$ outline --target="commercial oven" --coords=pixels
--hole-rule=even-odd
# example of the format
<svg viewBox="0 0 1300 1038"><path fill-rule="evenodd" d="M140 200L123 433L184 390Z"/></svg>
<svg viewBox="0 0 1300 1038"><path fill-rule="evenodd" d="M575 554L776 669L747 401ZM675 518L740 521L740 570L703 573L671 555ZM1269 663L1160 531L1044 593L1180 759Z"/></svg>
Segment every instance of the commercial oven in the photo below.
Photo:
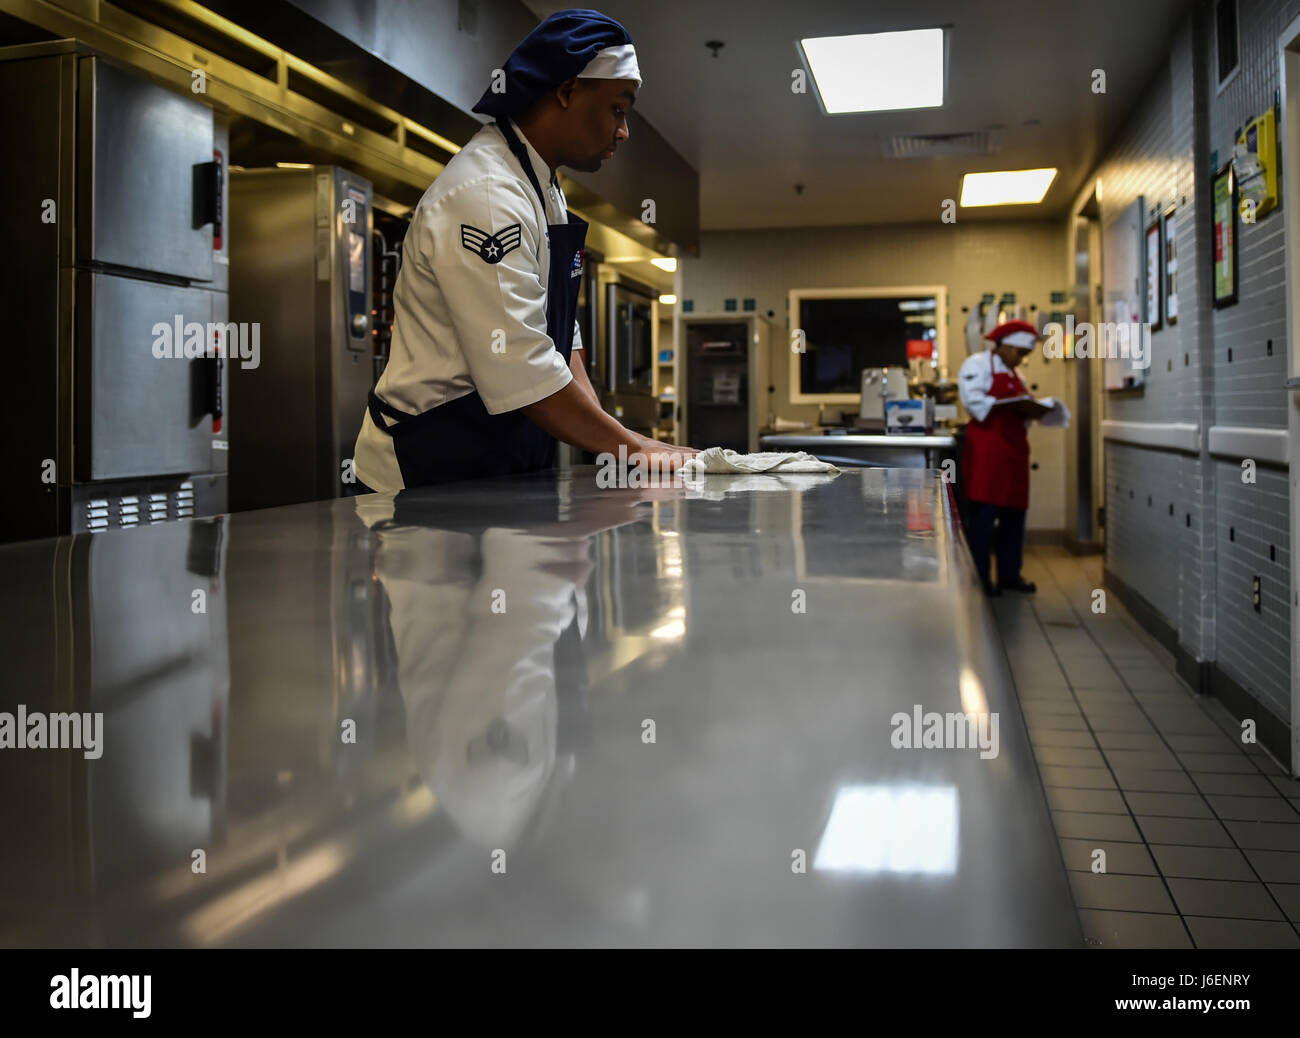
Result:
<svg viewBox="0 0 1300 1038"><path fill-rule="evenodd" d="M351 473L352 455L375 374L374 349L371 333L373 194L370 182L338 166L294 165L230 171L231 311L233 321L255 323L261 328L261 357L257 367L231 369L230 408L233 420L231 506L234 510L268 507L341 496Z"/></svg>
<svg viewBox="0 0 1300 1038"><path fill-rule="evenodd" d="M600 373L605 408L633 431L650 436L655 423L654 374L656 361L655 312L656 296L653 289L631 280L622 279L605 284L603 320L605 327L602 355L603 369Z"/></svg>
<svg viewBox="0 0 1300 1038"><path fill-rule="evenodd" d="M226 507L226 244L223 232L225 128L204 103L121 69L73 40L0 48L0 138L21 144L22 156L0 164L0 189L13 215L0 269L10 300L9 377L16 388L0 410L0 442L9 463L5 507L0 513L0 539L9 540L112 529L222 512Z"/></svg>

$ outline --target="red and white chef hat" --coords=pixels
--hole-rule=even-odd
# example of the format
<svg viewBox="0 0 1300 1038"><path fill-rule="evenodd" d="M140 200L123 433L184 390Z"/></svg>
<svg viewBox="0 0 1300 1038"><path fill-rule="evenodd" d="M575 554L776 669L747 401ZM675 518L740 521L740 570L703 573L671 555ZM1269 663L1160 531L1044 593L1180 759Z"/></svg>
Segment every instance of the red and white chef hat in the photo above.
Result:
<svg viewBox="0 0 1300 1038"><path fill-rule="evenodd" d="M992 330L985 338L996 343L1013 346L1025 350L1033 350L1040 337L1034 325L1024 320L1012 320L999 325Z"/></svg>

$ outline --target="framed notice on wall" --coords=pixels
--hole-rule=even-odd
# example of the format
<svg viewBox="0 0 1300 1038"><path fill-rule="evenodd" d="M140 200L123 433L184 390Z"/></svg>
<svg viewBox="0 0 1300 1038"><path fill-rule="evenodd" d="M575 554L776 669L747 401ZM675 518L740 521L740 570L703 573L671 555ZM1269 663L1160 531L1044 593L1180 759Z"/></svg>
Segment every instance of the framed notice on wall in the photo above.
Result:
<svg viewBox="0 0 1300 1038"><path fill-rule="evenodd" d="M1176 209L1171 206L1164 215L1165 324L1172 326L1178 322L1178 285L1177 274L1178 264L1176 240Z"/></svg>
<svg viewBox="0 0 1300 1038"><path fill-rule="evenodd" d="M1102 231L1104 322L1113 326L1131 327L1142 323L1147 289L1143 284L1147 269L1143 254L1147 212L1144 198L1139 196L1123 210L1113 215ZM1104 385L1107 391L1135 390L1142 387L1145 380L1145 369L1135 365L1131 358L1097 351L1094 346L1093 356L1102 361ZM1076 356L1081 344L1076 340Z"/></svg>
<svg viewBox="0 0 1300 1038"><path fill-rule="evenodd" d="M1153 332L1161 329L1163 325L1162 291L1164 280L1161 220L1158 218L1147 227L1145 234L1145 265L1146 319Z"/></svg>
<svg viewBox="0 0 1300 1038"><path fill-rule="evenodd" d="M1238 300L1237 223L1237 193L1232 164L1228 163L1213 177L1211 189L1213 268L1213 305L1218 308L1235 304Z"/></svg>

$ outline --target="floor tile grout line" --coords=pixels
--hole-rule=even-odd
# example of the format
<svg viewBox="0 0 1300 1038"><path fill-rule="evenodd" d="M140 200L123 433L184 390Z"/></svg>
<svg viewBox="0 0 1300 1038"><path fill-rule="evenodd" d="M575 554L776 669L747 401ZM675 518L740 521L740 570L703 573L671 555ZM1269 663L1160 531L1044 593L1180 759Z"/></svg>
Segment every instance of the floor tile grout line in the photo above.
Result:
<svg viewBox="0 0 1300 1038"><path fill-rule="evenodd" d="M1233 849L1234 847L1245 861L1247 866L1256 879L1264 888L1265 893L1281 914L1283 919L1289 921L1290 917L1276 897L1273 892L1264 881L1253 863L1245 852L1245 848L1241 847L1236 838L1224 823L1224 819L1220 817L1217 811L1214 807L1208 800L1207 796L1200 786L1192 776L1194 774L1185 768L1184 772L1208 809L1232 842ZM1124 675L1115 664L1113 659L1109 655L1083 619L1075 605L1073 599L1065 588L1061 583L1060 579L1050 566L1045 565L1045 568L1063 595L1067 606L1080 621L1080 625L1110 664L1116 671L1128 691L1132 694L1132 689L1129 687ZM1168 743L1165 733L1161 731L1159 727L1155 725L1150 716L1139 701L1139 709L1143 714L1147 721L1155 729L1158 736L1172 755L1174 751ZM1188 695L1192 697L1193 702L1207 717L1210 721L1218 726L1213 717L1209 717L1209 712L1196 700L1195 693L1183 683ZM1163 871L1158 860L1157 861L1152 853L1152 859L1167 889L1168 889L1168 883ZM1134 822L1143 837L1144 842L1147 846L1148 853L1151 853L1149 844L1146 840L1146 833L1141 831L1141 827L1137 825L1136 816L1134 816ZM1179 912L1182 916L1182 911L1177 902L1173 897L1172 890L1169 890L1170 896ZM1123 795L1123 789L1119 787L1118 779L1112 773L1112 778L1115 778L1117 787ZM1085 586L1089 583L1085 572L1083 582ZM1033 611L1041 626L1041 620L1038 616L1036 608ZM1300 928L1296 928L1294 923L1292 926L1300 937ZM1258 770L1258 774L1267 779L1267 775ZM1120 623L1124 622L1124 616L1120 615ZM1230 738L1227 732L1223 732L1225 738ZM1181 682L1181 679L1175 673L1175 678ZM1188 928L1189 936L1191 936L1190 928ZM1089 722L1089 729L1091 732L1091 725ZM1069 681L1068 674L1065 680ZM1127 797L1124 797L1127 806ZM1166 669L1162 663L1161 668ZM1195 940L1193 936L1193 943L1195 946ZM1046 633L1044 630L1044 636L1046 639ZM1187 926L1185 920L1183 925ZM1104 752L1102 757L1105 758ZM1053 646L1054 655L1055 650ZM1072 686L1071 690L1073 694Z"/></svg>
<svg viewBox="0 0 1300 1038"><path fill-rule="evenodd" d="M1104 751L1101 756L1106 763L1106 768L1128 811L1131 823L1142 839L1143 847L1156 870L1162 886L1183 927L1189 941L1193 948L1197 948L1197 942L1169 886L1168 881L1160 867L1129 803L1123 795L1123 790ZM1044 622L1038 610L1037 602L1031 600L1027 605L1037 627L1063 676L1071 695L1077 706L1079 702L1073 683L1061 662L1060 656L1047 634ZM1049 576L1056 585L1066 605L1075 616L1077 621L1078 616L1068 595L1056 575L1050 568L1045 566ZM1100 743L1090 721L1084 716L1084 723L1096 746L1100 749ZM1125 686L1125 690L1132 694L1121 674L1110 659L1106 657ZM1019 700L1019 690L1017 686L1017 697ZM1042 779L1040 767L1040 780Z"/></svg>
<svg viewBox="0 0 1300 1038"><path fill-rule="evenodd" d="M1218 850L1237 850L1243 853L1249 851L1270 853L1300 853L1295 851L1283 850L1276 848L1249 848L1238 846L1227 846L1220 844L1192 843L1180 842L1175 843L1156 841L1154 846ZM1178 821L1209 821L1212 819L1198 818L1190 818L1182 816L1142 816L1156 818L1167 818ZM1114 818L1125 817L1116 813L1095 812L1060 811L1057 813L1074 814L1096 814ZM1111 838L1106 838L1106 842L1137 845L1140 841ZM1102 839L1099 837L1084 837L1071 836L1064 839ZM1082 787L1073 787L1051 786L1056 789L1073 789ZM1174 877L1178 878L1211 878L1209 877ZM1119 789L1121 796L1124 791Z"/></svg>
<svg viewBox="0 0 1300 1038"><path fill-rule="evenodd" d="M1249 917L1226 915L1208 915L1204 913L1190 913L1188 917L1193 918L1215 919L1234 922L1259 923L1281 923L1289 927L1295 926L1289 919L1262 919L1254 917ZM1172 918L1181 914L1177 912L1169 913L1152 911L1148 909L1104 908L1087 907L1080 911L1112 912L1133 915L1153 915Z"/></svg>

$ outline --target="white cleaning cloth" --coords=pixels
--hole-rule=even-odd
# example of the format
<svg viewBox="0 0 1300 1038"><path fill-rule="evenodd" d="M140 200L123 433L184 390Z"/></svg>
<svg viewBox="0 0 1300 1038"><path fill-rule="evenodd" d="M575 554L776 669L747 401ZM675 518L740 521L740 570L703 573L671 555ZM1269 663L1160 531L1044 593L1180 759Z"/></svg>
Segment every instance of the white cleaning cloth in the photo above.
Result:
<svg viewBox="0 0 1300 1038"><path fill-rule="evenodd" d="M765 452L742 454L728 448L712 447L701 451L684 463L680 470L684 478L691 479L705 474L804 473L840 473L840 469L828 462L824 462L805 452Z"/></svg>

